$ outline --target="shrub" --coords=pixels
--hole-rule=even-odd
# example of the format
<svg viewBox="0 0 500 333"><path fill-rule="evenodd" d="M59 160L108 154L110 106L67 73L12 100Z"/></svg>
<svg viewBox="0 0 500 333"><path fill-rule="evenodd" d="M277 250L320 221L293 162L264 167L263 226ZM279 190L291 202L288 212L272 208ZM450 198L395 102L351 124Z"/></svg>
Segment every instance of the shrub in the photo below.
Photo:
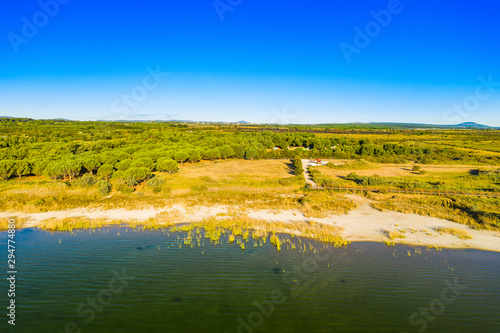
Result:
<svg viewBox="0 0 500 333"><path fill-rule="evenodd" d="M135 188L124 183L122 183L118 185L116 189L121 192L126 194L134 192Z"/></svg>
<svg viewBox="0 0 500 333"><path fill-rule="evenodd" d="M340 165L336 165L330 162L326 164L326 166L332 169L339 170L357 170L374 169L378 168L378 167L370 162L363 160L357 160L353 162Z"/></svg>
<svg viewBox="0 0 500 333"><path fill-rule="evenodd" d="M376 186L381 185L385 183L383 179L379 177L369 176L367 177L363 177L365 178L361 181L361 185L366 186Z"/></svg>
<svg viewBox="0 0 500 333"><path fill-rule="evenodd" d="M110 193L112 185L107 181L102 179L97 182L97 186L102 195L107 195Z"/></svg>
<svg viewBox="0 0 500 333"><path fill-rule="evenodd" d="M202 186L194 185L196 186L192 186L191 189L193 191L201 192L202 191L207 191L208 189L209 188L205 185L200 185Z"/></svg>
<svg viewBox="0 0 500 333"><path fill-rule="evenodd" d="M80 178L77 182L76 185L78 185L84 187L90 187L94 186L97 182L97 178L94 175L90 174L86 174Z"/></svg>
<svg viewBox="0 0 500 333"><path fill-rule="evenodd" d="M135 187L137 185L137 181L132 177L125 177L121 180L121 184L122 183L129 187Z"/></svg>
<svg viewBox="0 0 500 333"><path fill-rule="evenodd" d="M162 178L158 177L154 177L146 182L146 186L151 187L161 187L161 185L165 184L165 180Z"/></svg>
<svg viewBox="0 0 500 333"><path fill-rule="evenodd" d="M203 176L199 178L201 179L199 180L201 180L208 183L217 183L217 181L212 178L208 176Z"/></svg>
<svg viewBox="0 0 500 333"><path fill-rule="evenodd" d="M160 193L162 190L163 189L159 186L157 186L153 188L153 193Z"/></svg>
<svg viewBox="0 0 500 333"><path fill-rule="evenodd" d="M414 167L413 165L412 171L417 172L421 171L421 167L416 165Z"/></svg>
<svg viewBox="0 0 500 333"><path fill-rule="evenodd" d="M278 180L278 183L283 186L289 186L294 184L295 183L294 178L290 177L286 177L288 178L283 178Z"/></svg>
<svg viewBox="0 0 500 333"><path fill-rule="evenodd" d="M472 237L464 230L456 228L449 228L439 227L435 229L435 230L441 234L445 233L450 234L457 237L461 239L472 239Z"/></svg>
<svg viewBox="0 0 500 333"><path fill-rule="evenodd" d="M293 164L295 169L295 173L297 176L302 175L304 170L303 167L302 160L299 158L294 158L293 160Z"/></svg>

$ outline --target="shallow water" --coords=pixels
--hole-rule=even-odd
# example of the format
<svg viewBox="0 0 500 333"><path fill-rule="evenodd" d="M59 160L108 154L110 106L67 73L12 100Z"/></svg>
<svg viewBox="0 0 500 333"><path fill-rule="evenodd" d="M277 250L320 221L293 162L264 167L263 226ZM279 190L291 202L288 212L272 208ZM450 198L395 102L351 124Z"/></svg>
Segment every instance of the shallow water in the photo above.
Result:
<svg viewBox="0 0 500 333"><path fill-rule="evenodd" d="M147 231L121 227L58 233L29 229L19 231L16 238L18 275L16 300L17 306L16 328L8 327L5 316L0 326L2 332L264 332L500 332L500 253L471 250L428 250L424 247L396 246L392 248L380 243L361 242L338 248L305 239L287 237L291 243L285 243L279 252L269 241L255 248L252 240L245 244L245 251L235 243L210 244L208 239L202 238L200 245L188 246L183 244L184 233L169 233L165 230ZM447 281L460 287L455 293L446 289ZM3 278L0 285L3 300L8 286ZM1 248L6 249L6 233L0 233ZM125 275L121 283L115 275ZM96 305L88 305L97 297Z"/></svg>

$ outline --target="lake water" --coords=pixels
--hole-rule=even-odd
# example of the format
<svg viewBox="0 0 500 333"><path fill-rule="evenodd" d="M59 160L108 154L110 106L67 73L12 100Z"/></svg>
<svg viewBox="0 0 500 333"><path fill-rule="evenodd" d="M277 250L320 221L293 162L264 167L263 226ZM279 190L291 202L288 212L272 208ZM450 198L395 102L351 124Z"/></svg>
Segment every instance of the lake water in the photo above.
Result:
<svg viewBox="0 0 500 333"><path fill-rule="evenodd" d="M287 239L279 251L268 241L264 244L249 240L243 249L235 242L228 242L225 234L216 246L203 236L203 230L194 231L192 245L185 245L186 232L171 233L166 230L136 230L125 227L54 233L33 229L19 230L16 237L18 274L16 299L17 307L16 328L8 326L5 314L0 325L2 332L296 332L500 332L500 253L471 250L430 250L423 247L398 246L392 247L380 243L361 242L338 248L309 240L281 235ZM6 293L8 286L3 277L0 284L3 306L7 306ZM6 233L0 233L1 246L6 263Z"/></svg>

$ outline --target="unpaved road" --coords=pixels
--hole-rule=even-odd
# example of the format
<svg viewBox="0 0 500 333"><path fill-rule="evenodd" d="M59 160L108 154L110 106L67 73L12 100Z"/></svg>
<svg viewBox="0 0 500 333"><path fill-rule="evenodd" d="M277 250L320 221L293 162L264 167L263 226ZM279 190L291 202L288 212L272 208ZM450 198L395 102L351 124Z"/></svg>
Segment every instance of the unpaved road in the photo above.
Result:
<svg viewBox="0 0 500 333"><path fill-rule="evenodd" d="M302 161L304 172L304 176L306 180L307 183L312 187L317 187L317 185L312 179L310 174L308 170L308 166L312 164L312 161L311 161L307 159L302 159Z"/></svg>

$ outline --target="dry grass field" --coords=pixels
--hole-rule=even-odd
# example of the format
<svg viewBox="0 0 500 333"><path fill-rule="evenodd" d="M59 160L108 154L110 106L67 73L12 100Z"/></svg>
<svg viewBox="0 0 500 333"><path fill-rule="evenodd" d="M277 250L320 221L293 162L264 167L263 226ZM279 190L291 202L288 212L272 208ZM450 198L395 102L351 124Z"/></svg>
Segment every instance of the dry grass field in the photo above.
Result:
<svg viewBox="0 0 500 333"><path fill-rule="evenodd" d="M419 172L411 171L416 164L412 163L404 164L382 164L375 164L377 168L371 169L364 169L358 170L354 169L350 170L338 170L326 167L319 168L322 174L336 178L343 178L353 172L361 176L371 176L378 175L381 177L418 177L420 176ZM467 165L420 165L422 169L429 175L434 175L438 176L441 174L448 176L456 176L467 175L479 168L477 166ZM348 162L345 160L327 160L337 165ZM481 166L481 169L488 169L495 170L499 167L493 166Z"/></svg>
<svg viewBox="0 0 500 333"><path fill-rule="evenodd" d="M179 177L193 178L206 177L210 177L216 180L227 179L232 179L240 177L246 177L261 181L269 179L274 179L294 176L293 168L289 160L256 160L252 161L244 160L236 160L232 160L212 162L205 161L193 165L186 163L180 168Z"/></svg>

